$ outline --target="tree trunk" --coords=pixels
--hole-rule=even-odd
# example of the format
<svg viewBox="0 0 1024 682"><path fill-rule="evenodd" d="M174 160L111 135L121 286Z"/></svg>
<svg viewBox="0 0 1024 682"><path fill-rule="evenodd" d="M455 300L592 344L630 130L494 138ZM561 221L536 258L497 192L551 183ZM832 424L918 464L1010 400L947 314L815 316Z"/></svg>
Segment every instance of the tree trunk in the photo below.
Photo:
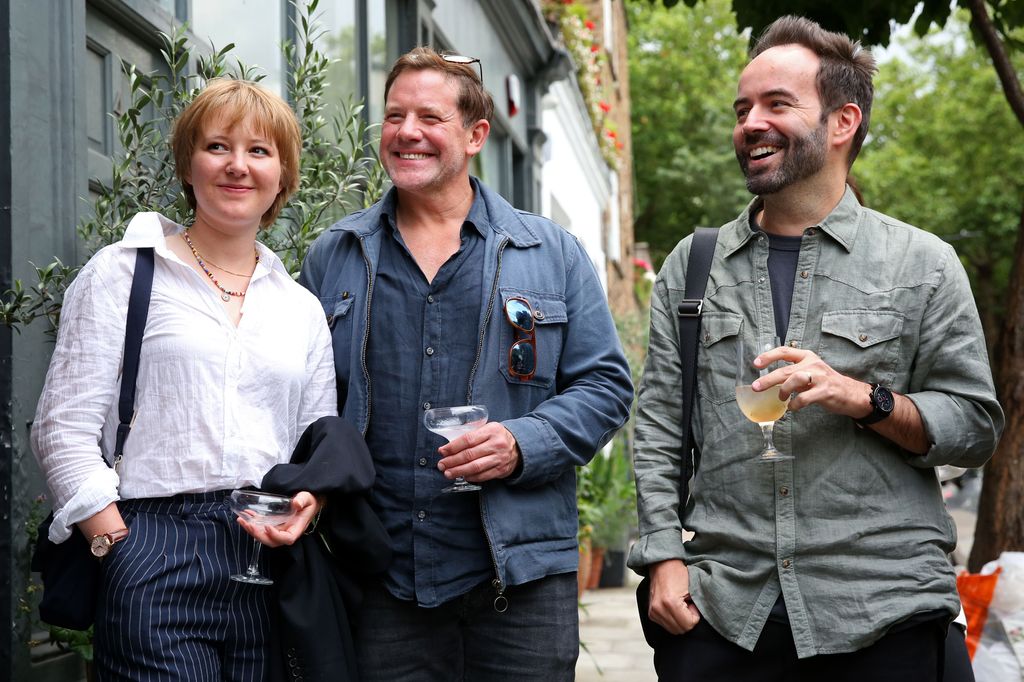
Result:
<svg viewBox="0 0 1024 682"><path fill-rule="evenodd" d="M996 373L998 394L1007 418L1004 433L994 456L985 467L974 540L968 566L969 570L976 572L987 562L997 558L1002 551L1024 551L1024 210L1022 210L1008 292L1008 304L998 349L999 366Z"/></svg>

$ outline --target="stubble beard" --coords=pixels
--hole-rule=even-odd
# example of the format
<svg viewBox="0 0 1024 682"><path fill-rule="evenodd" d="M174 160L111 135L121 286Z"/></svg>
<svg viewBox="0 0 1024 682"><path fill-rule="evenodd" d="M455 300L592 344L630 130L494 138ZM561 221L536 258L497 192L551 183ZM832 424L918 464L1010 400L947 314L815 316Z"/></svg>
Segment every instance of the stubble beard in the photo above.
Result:
<svg viewBox="0 0 1024 682"><path fill-rule="evenodd" d="M785 152L782 164L773 170L760 173L751 174L749 170L749 158L737 150L737 158L746 179L746 185L749 192L754 195L759 196L774 194L799 181L814 175L824 167L826 160L827 125L821 122L815 129L803 136L789 139L789 145L777 145ZM762 137L745 140L745 147L749 149L759 143L771 142L766 135Z"/></svg>

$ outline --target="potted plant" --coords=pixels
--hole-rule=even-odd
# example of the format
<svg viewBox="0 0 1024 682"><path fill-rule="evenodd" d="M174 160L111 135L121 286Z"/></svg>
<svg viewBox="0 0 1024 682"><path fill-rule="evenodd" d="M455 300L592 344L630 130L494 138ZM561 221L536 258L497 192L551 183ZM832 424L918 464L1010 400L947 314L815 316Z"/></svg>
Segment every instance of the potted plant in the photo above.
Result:
<svg viewBox="0 0 1024 682"><path fill-rule="evenodd" d="M589 502L592 506L590 539L592 547L592 560L588 587L594 588L600 584L602 571L606 563L608 552L617 552L623 556L629 530L635 523L635 489L632 478L632 468L625 439L622 435L614 440L610 452L599 452L589 466L591 491Z"/></svg>

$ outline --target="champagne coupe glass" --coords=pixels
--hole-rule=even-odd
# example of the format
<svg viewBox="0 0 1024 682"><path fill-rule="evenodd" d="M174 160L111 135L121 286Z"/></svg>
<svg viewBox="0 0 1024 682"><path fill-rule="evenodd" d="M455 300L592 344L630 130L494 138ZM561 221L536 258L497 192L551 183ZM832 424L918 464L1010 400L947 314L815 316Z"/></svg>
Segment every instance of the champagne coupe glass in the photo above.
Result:
<svg viewBox="0 0 1024 682"><path fill-rule="evenodd" d="M478 429L487 423L488 415L487 407L480 405L460 406L427 409L424 414L424 425L430 431L440 435L450 442L462 434ZM443 493L452 493L471 492L481 490L480 486L466 481L461 477L457 477L452 485L443 489Z"/></svg>
<svg viewBox="0 0 1024 682"><path fill-rule="evenodd" d="M257 490L238 489L232 491L228 500L229 508L250 523L256 525L279 525L285 523L295 514L290 497ZM262 585L270 585L274 582L260 573L258 563L261 543L254 538L255 548L249 565L245 572L231 575L231 579L239 582Z"/></svg>
<svg viewBox="0 0 1024 682"><path fill-rule="evenodd" d="M753 366L752 361L760 353L781 345L778 337L774 337L774 345L766 344L760 345L751 356L747 357L741 333L737 338L736 400L739 408L747 418L760 426L764 442L763 450L758 454L761 461L773 462L793 459L792 455L781 453L773 444L773 430L775 421L782 417L787 409L789 396L784 400L779 400L779 388L775 387L755 393L750 384L759 376L763 376L780 364L779 362L758 371Z"/></svg>

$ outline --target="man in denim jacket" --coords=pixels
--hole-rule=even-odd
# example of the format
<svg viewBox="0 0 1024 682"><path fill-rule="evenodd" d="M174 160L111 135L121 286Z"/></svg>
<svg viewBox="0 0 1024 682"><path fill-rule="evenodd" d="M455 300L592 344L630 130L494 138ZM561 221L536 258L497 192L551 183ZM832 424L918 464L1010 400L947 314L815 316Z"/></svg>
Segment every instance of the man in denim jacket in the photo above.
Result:
<svg viewBox="0 0 1024 682"><path fill-rule="evenodd" d="M738 84L734 147L754 200L737 219L721 228L704 297L692 430L702 457L687 500L681 499L680 358L675 310L682 299L691 238L684 239L664 263L654 290L649 354L639 395L635 461L641 535L630 556L630 566L649 575L648 636L661 679L732 680L888 680L933 682L940 678L944 633L959 607L953 571L946 556L955 546L955 528L944 506L934 466L980 467L993 452L1004 421L994 391L982 329L964 270L952 247L930 234L861 206L845 181L866 134L871 104L874 59L856 43L804 19L785 17L772 24L754 48ZM791 395L786 416L775 424L775 445L794 460L760 462L761 430L743 417L734 397L738 339L751 349L778 336L783 342L754 359L755 368L783 365L753 382L753 390ZM684 544L681 528L695 532Z"/></svg>
<svg viewBox="0 0 1024 682"><path fill-rule="evenodd" d="M468 165L487 140L493 105L470 59L419 48L398 59L387 79L380 157L395 187L378 203L339 222L313 244L299 280L320 298L332 330L339 392L339 412L363 430L378 472L371 502L390 533L395 559L382 583L369 586L354 635L363 680L572 680L578 649L575 573L578 563L575 466L586 464L626 421L632 398L630 376L595 268L577 240L553 222L515 209L468 173ZM424 412L432 407L485 405L491 421L449 443L424 428ZM483 488L478 492L447 494L440 492L458 476Z"/></svg>

